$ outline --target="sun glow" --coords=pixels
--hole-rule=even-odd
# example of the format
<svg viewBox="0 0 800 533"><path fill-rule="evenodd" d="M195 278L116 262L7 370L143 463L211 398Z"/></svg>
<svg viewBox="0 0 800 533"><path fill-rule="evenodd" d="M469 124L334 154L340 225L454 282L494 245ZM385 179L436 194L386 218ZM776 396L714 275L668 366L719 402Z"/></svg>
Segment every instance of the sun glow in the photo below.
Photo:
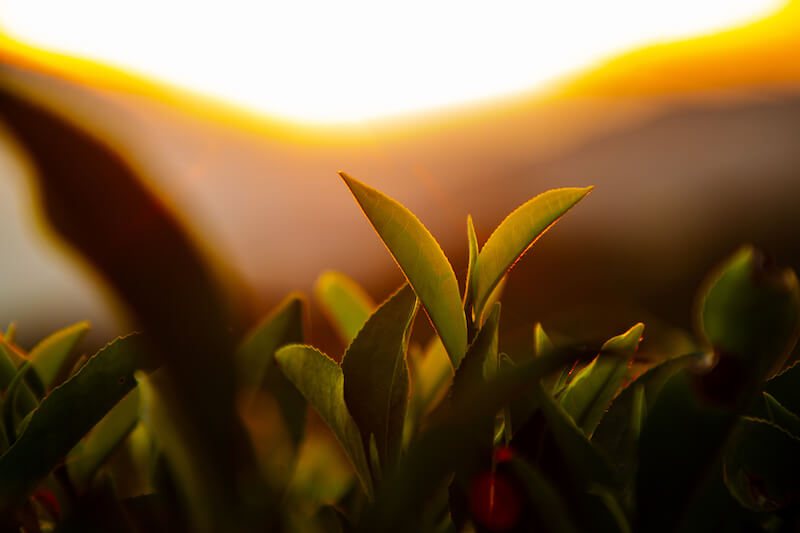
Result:
<svg viewBox="0 0 800 533"><path fill-rule="evenodd" d="M773 0L680 0L643 2L639 0L532 2L405 1L392 4L367 0L330 2L299 0L288 2L173 0L69 0L0 0L0 30L13 38L39 47L104 63L276 117L314 123L349 122L434 109L510 95L536 87L634 47L713 32L760 18L778 9L784 2Z"/></svg>

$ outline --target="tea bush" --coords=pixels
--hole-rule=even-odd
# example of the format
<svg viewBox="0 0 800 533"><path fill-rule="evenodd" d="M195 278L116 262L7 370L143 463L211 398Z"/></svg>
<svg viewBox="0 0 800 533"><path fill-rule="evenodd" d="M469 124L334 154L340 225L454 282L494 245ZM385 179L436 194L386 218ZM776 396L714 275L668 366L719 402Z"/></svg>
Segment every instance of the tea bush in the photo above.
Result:
<svg viewBox="0 0 800 533"><path fill-rule="evenodd" d="M462 290L448 258L421 222L398 202L346 174L339 174L403 273L407 282L377 307L355 282L334 271L320 275L314 296L347 347L340 363L307 343L307 300L293 293L251 329L244 328L214 268L179 223L120 158L86 132L7 89L0 89L0 113L32 156L49 221L118 294L141 332L117 339L88 358L77 349L89 326L84 322L52 334L27 353L16 344L13 325L0 339L0 528L4 531L303 531L334 532L601 531L618 532L717 531L794 531L800 528L800 366L786 360L798 337L800 294L794 272L770 265L756 248L744 246L716 267L700 292L697 316L697 350L645 365L633 361L646 327L641 322L601 343L552 341L540 324L531 325L531 355L500 353L498 336L504 278L535 241L590 192L590 187L545 191L514 210L480 247L471 220L467 219L468 272ZM420 308L433 325L435 336L425 347L410 341ZM92 186L94 202L83 198Z"/></svg>

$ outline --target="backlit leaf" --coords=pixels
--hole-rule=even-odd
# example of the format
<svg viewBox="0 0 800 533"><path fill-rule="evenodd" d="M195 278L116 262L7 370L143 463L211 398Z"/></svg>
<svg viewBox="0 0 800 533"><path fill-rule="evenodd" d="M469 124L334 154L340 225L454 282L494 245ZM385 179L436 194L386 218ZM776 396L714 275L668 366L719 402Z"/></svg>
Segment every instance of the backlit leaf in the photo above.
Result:
<svg viewBox="0 0 800 533"><path fill-rule="evenodd" d="M69 453L65 461L69 478L76 487L85 489L95 474L103 464L122 443L139 422L140 408L140 395L138 387L133 389L129 394L111 409L89 433Z"/></svg>
<svg viewBox="0 0 800 533"><path fill-rule="evenodd" d="M240 381L252 387L254 394L260 389L274 396L290 434L294 447L298 446L303 437L305 422L306 403L302 395L282 373L275 362L275 351L283 345L301 343L305 340L304 327L305 299L300 293L288 296L268 315L248 333L236 352Z"/></svg>
<svg viewBox="0 0 800 533"><path fill-rule="evenodd" d="M95 424L99 421L135 386L134 373L137 363L143 359L138 336L129 336L117 340L100 350L73 376L45 397L31 418L25 430L0 459L0 514L11 511L14 507L24 502L35 488Z"/></svg>
<svg viewBox="0 0 800 533"><path fill-rule="evenodd" d="M565 409L587 436L591 436L626 376L628 367L639 344L644 328L643 323L638 323L626 332L607 341L601 348L601 352L590 364L583 368L565 388L560 400Z"/></svg>
<svg viewBox="0 0 800 533"><path fill-rule="evenodd" d="M62 329L50 335L39 343L30 351L29 356L33 367L44 388L48 389L53 385L58 383L57 378L65 378L67 373L71 370L79 354L75 349L77 345L90 329L89 323L84 321Z"/></svg>
<svg viewBox="0 0 800 533"><path fill-rule="evenodd" d="M276 353L276 359L287 378L292 382L331 429L353 465L364 490L371 497L373 491L371 478L365 450L358 427L347 408L344 397L344 377L340 366L327 356L313 347L302 345L290 345L279 349Z"/></svg>
<svg viewBox="0 0 800 533"><path fill-rule="evenodd" d="M506 217L487 240L480 251L473 276L473 297L475 313L479 317L491 292L500 280L514 264L542 234L579 201L591 191L592 187L585 188L564 188L547 191L526 202Z"/></svg>
<svg viewBox="0 0 800 533"><path fill-rule="evenodd" d="M348 186L364 212L398 264L417 295L448 352L454 367L457 368L465 354L468 340L466 322L457 280L451 265L433 236L409 210L394 200L340 171L342 178Z"/></svg>
<svg viewBox="0 0 800 533"><path fill-rule="evenodd" d="M346 351L342 360L341 369L344 376L344 398L349 411L359 428L364 446L368 446L370 435L374 435L375 443L382 468L386 471L393 468L399 458L402 435L409 393L409 380L406 356L411 328L418 306L417 299L410 285L406 284L379 307L366 322Z"/></svg>
<svg viewBox="0 0 800 533"><path fill-rule="evenodd" d="M318 303L340 337L345 346L349 346L353 339L375 309L375 304L371 297L353 280L341 273L333 271L325 271L318 279L314 288L314 293Z"/></svg>

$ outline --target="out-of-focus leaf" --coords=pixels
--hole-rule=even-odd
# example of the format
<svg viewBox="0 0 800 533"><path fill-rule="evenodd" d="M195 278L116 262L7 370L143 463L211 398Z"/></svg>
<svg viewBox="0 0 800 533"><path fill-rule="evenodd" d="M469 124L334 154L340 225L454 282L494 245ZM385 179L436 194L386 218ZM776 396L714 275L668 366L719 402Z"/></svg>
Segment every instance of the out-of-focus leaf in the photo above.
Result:
<svg viewBox="0 0 800 533"><path fill-rule="evenodd" d="M794 436L800 438L800 416L790 411L776 400L774 397L767 393L763 393L767 420L771 422L790 433Z"/></svg>
<svg viewBox="0 0 800 533"><path fill-rule="evenodd" d="M436 331L441 338L455 368L457 368L465 354L468 341L465 315L457 281L452 266L431 234L411 212L394 200L344 173L338 173L348 186L367 217L405 275L425 309Z"/></svg>
<svg viewBox="0 0 800 533"><path fill-rule="evenodd" d="M401 451L403 429L409 393L409 380L406 356L411 327L418 308L418 301L411 287L407 283L379 307L366 322L346 351L340 365L344 378L344 398L348 410L357 424L366 450L369 443L370 435L374 435L379 459L384 471L394 469Z"/></svg>
<svg viewBox="0 0 800 533"><path fill-rule="evenodd" d="M17 373L17 367L10 355L11 349L4 339L0 338L0 392L6 393L5 392Z"/></svg>
<svg viewBox="0 0 800 533"><path fill-rule="evenodd" d="M505 288L507 278L505 275L496 285L487 298L484 304L480 314L478 323L482 326L488 318L487 310L489 313L496 303L499 302Z"/></svg>
<svg viewBox="0 0 800 533"><path fill-rule="evenodd" d="M734 358L753 372L757 381L779 368L794 346L800 326L800 291L797 278L791 269L781 269L767 264L766 256L751 246L744 246L722 264L707 282L699 317L700 329L719 356Z"/></svg>
<svg viewBox="0 0 800 533"><path fill-rule="evenodd" d="M89 323L83 321L55 332L37 344L29 353L29 359L43 387L47 389L67 377L67 373L73 368L79 354L74 349L90 329Z"/></svg>
<svg viewBox="0 0 800 533"><path fill-rule="evenodd" d="M479 254L472 278L475 315L479 317L490 294L500 280L537 239L571 208L591 191L592 187L585 188L564 188L547 191L529 200L507 216L495 230L483 246Z"/></svg>
<svg viewBox="0 0 800 533"><path fill-rule="evenodd" d="M554 532L577 533L579 531L571 519L569 509L561 496L552 484L534 467L519 458L512 458L510 465L513 471L523 484L528 501L535 511L538 519L544 527L543 531Z"/></svg>
<svg viewBox="0 0 800 533"><path fill-rule="evenodd" d="M84 489L88 486L95 474L104 463L138 424L140 412L140 394L138 388L134 388L131 392L107 413L88 434L68 453L65 463L69 477L75 486Z"/></svg>
<svg viewBox="0 0 800 533"><path fill-rule="evenodd" d="M407 442L416 433L425 414L435 408L444 397L452 381L454 373L452 365L445 349L438 336L433 336L423 353L413 357L409 354L409 364L411 383L411 389L404 433L404 441Z"/></svg>
<svg viewBox="0 0 800 533"><path fill-rule="evenodd" d="M800 439L769 421L744 416L739 422L726 447L724 457L725 481L731 493L744 507L756 511L774 512L796 502L800 492Z"/></svg>
<svg viewBox="0 0 800 533"><path fill-rule="evenodd" d="M80 371L50 393L42 402L34 413L26 429L0 459L0 514L9 512L26 500L38 484L99 420L103 418L136 384L133 375L137 362L143 360L138 336L129 336L114 341L95 354Z"/></svg>
<svg viewBox="0 0 800 533"><path fill-rule="evenodd" d="M457 401L449 402L448 408L437 410L429 425L411 445L400 467L383 482L373 505L366 512L356 530L366 532L403 532L416 530L426 501L439 490L444 489L444 483L455 470L485 445L484 421L492 422L496 414L510 401L520 395L543 376L556 369L575 360L576 353L561 351L501 371L489 382L479 384L470 394L455 397Z"/></svg>
<svg viewBox="0 0 800 533"><path fill-rule="evenodd" d="M3 409L3 421L4 429L9 438L13 443L18 433L18 420L28 414L28 410L23 411L20 417L17 416L18 409L17 402L22 390L25 390L25 377L31 368L30 361L26 361L19 369L9 385L4 398Z"/></svg>
<svg viewBox="0 0 800 533"><path fill-rule="evenodd" d="M767 381L764 386L764 391L770 394L784 406L796 414L800 415L800 362L794 363L794 365Z"/></svg>
<svg viewBox="0 0 800 533"><path fill-rule="evenodd" d="M543 328L541 322L536 322L534 329L534 354L537 356L541 356L550 353L554 350L554 346L551 340Z"/></svg>
<svg viewBox="0 0 800 533"><path fill-rule="evenodd" d="M541 384L537 382L533 389L535 397L544 416L547 421L547 426L553 437L562 455L565 464L574 480L586 487L596 484L610 486L614 484L614 478L606 459L597 451L563 406L548 393Z"/></svg>
<svg viewBox="0 0 800 533"><path fill-rule="evenodd" d="M314 288L314 293L318 303L340 337L345 346L349 346L351 342L375 309L375 304L371 297L352 279L339 272L333 271L326 271L319 276Z"/></svg>
<svg viewBox="0 0 800 533"><path fill-rule="evenodd" d="M648 413L667 380L681 369L693 364L699 364L705 355L701 353L691 353L663 361L650 368L629 384L616 397L601 420L592 436L592 442L606 454L621 480L630 480L636 464L636 453L639 434L631 421L641 417L636 411ZM644 400L644 404L637 408L638 395Z"/></svg>
<svg viewBox="0 0 800 533"><path fill-rule="evenodd" d="M583 368L565 388L560 400L565 409L587 436L591 436L617 392L625 377L630 363L641 339L645 324L638 323L624 333L609 340L602 345L601 352L590 364ZM620 357L621 354L630 354L625 357Z"/></svg>
<svg viewBox="0 0 800 533"><path fill-rule="evenodd" d="M251 387L254 394L260 389L264 390L275 397L295 449L302 439L305 425L306 402L301 393L286 378L277 367L274 355L277 349L283 345L301 343L305 341L304 324L304 314L305 300L302 294L296 293L288 296L266 317L248 333L236 352L241 382Z"/></svg>
<svg viewBox="0 0 800 533"><path fill-rule="evenodd" d="M290 345L279 349L276 353L276 359L287 378L292 382L330 428L344 449L353 466L365 492L372 498L373 487L364 447L359 430L346 405L344 395L344 376L341 367L326 355L312 347L303 345Z"/></svg>

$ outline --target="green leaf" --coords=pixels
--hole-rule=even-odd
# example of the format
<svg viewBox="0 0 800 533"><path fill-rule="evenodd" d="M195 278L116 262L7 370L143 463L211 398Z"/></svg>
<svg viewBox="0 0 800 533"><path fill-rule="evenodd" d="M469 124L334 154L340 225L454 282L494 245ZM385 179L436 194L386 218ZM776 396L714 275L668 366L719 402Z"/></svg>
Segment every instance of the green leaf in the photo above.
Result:
<svg viewBox="0 0 800 533"><path fill-rule="evenodd" d="M743 417L738 424L726 448L724 458L725 482L734 498L744 507L756 511L774 512L794 503L800 490L800 479L797 474L800 470L800 440L771 422L755 418Z"/></svg>
<svg viewBox="0 0 800 533"><path fill-rule="evenodd" d="M769 265L764 255L751 246L744 246L720 266L707 282L699 317L701 330L720 357L730 357L749 367L754 375L753 379L759 380L780 368L796 342L800 323L800 291L797 278L791 269L782 269Z"/></svg>
<svg viewBox="0 0 800 533"><path fill-rule="evenodd" d="M25 359L15 354L13 349L4 339L0 338L0 392L6 393L5 392L17 373L17 365L14 361L18 360L23 363Z"/></svg>
<svg viewBox="0 0 800 533"><path fill-rule="evenodd" d="M411 391L403 439L407 442L416 433L425 414L435 408L444 397L452 381L454 374L453 367L445 349L438 336L434 335L422 354L416 357L408 356L411 384Z"/></svg>
<svg viewBox="0 0 800 533"><path fill-rule="evenodd" d="M401 451L403 429L409 393L409 380L406 356L411 327L418 308L418 301L411 287L407 283L379 307L366 322L346 351L340 365L344 378L344 400L360 431L365 449L369 444L370 435L374 435L378 456L384 472L394 468Z"/></svg>
<svg viewBox="0 0 800 533"><path fill-rule="evenodd" d="M455 368L457 368L465 354L468 341L466 321L457 281L452 266L431 234L411 212L394 200L344 173L338 173L348 186L367 217L405 275L425 309L436 331L441 338Z"/></svg>
<svg viewBox="0 0 800 533"><path fill-rule="evenodd" d="M74 349L90 329L89 323L84 321L60 330L50 335L35 346L29 353L29 358L36 373L44 388L47 389L64 379L72 368L79 355Z"/></svg>
<svg viewBox="0 0 800 533"><path fill-rule="evenodd" d="M565 409L587 436L591 436L617 392L625 377L630 363L641 339L645 324L638 323L624 333L609 340L602 346L601 352L590 364L583 368L565 388L560 400ZM627 357L620 357L623 353Z"/></svg>
<svg viewBox="0 0 800 533"><path fill-rule="evenodd" d="M467 222L468 252L468 266L464 294L464 309L467 320L468 328L474 328L474 323L479 319L473 314L472 303L472 281L479 252L479 247L473 221L471 215L467 215ZM470 340L474 335L471 331L468 337Z"/></svg>
<svg viewBox="0 0 800 533"><path fill-rule="evenodd" d="M796 414L800 415L800 362L796 362L795 364L767 381L764 386L764 391L776 398L781 404Z"/></svg>
<svg viewBox="0 0 800 533"><path fill-rule="evenodd" d="M796 437L800 438L800 416L790 411L776 400L773 396L765 392L763 395L767 416L767 420L787 431Z"/></svg>
<svg viewBox="0 0 800 533"><path fill-rule="evenodd" d="M5 432L11 443L16 439L19 419L25 416L31 409L24 409L18 418L18 400L22 391L26 391L25 380L26 374L30 371L31 367L30 361L26 361L19 369L9 385L5 395L3 406L3 423Z"/></svg>
<svg viewBox="0 0 800 533"><path fill-rule="evenodd" d="M36 487L95 424L99 421L135 386L134 373L137 362L143 360L138 336L129 336L116 340L99 351L73 376L46 396L31 418L26 429L0 459L0 514L8 513L25 501Z"/></svg>
<svg viewBox="0 0 800 533"><path fill-rule="evenodd" d="M488 296L480 313L479 319L478 323L482 326L486 321L488 316L486 311L492 309L495 303L499 302L505 288L507 282L507 278L505 275L497 284Z"/></svg>
<svg viewBox="0 0 800 533"><path fill-rule="evenodd" d="M340 366L327 356L313 347L302 345L289 345L278 350L275 356L286 377L292 382L330 428L343 448L353 466L365 492L371 499L373 492L372 481L365 451L359 430L347 407L344 397L344 377Z"/></svg>
<svg viewBox="0 0 800 533"><path fill-rule="evenodd" d="M236 352L237 362L241 382L251 387L254 395L260 390L265 391L274 396L285 422L295 449L299 446L303 436L305 426L306 402L302 395L277 367L275 360L275 351L283 345L301 343L305 341L304 325L305 299L301 293L293 293L288 296L268 315L248 333Z"/></svg>
<svg viewBox="0 0 800 533"><path fill-rule="evenodd" d="M541 323L537 322L534 327L534 353L537 357L545 354L550 353L554 350L554 346L551 340L543 328Z"/></svg>
<svg viewBox="0 0 800 533"><path fill-rule="evenodd" d="M73 484L80 489L86 489L94 476L103 464L122 443L138 424L140 413L140 394L137 386L111 409L89 433L68 453L65 463L69 477Z"/></svg>
<svg viewBox="0 0 800 533"><path fill-rule="evenodd" d="M544 531L556 532L575 533L579 531L571 519L569 508L553 485L537 468L518 458L513 458L509 464L524 486L526 495L530 504L535 510L545 528Z"/></svg>
<svg viewBox="0 0 800 533"><path fill-rule="evenodd" d="M528 250L533 243L571 208L591 191L592 187L585 188L564 188L547 191L526 202L510 214L504 220L495 230L481 249L472 277L474 306L476 316L480 316L489 295L500 280L512 267L517 260Z"/></svg>
<svg viewBox="0 0 800 533"><path fill-rule="evenodd" d="M586 487L596 484L611 486L614 482L614 477L607 461L590 442L583 431L575 422L563 406L548 393L540 383L536 383L532 390L539 406L547 422L547 426L553 436L573 479Z"/></svg>
<svg viewBox="0 0 800 533"><path fill-rule="evenodd" d="M592 442L606 454L620 479L626 482L632 479L637 460L637 447L641 426L637 432L633 420L641 420L645 413L649 412L667 380L682 369L694 364L699 364L705 355L701 353L691 353L666 360L651 367L625 387L613 401L592 435Z"/></svg>
<svg viewBox="0 0 800 533"><path fill-rule="evenodd" d="M326 271L320 275L315 285L314 290L315 297L323 312L331 323L343 342L345 346L349 346L351 342L375 309L375 304L371 297L355 281L341 273L333 271Z"/></svg>
<svg viewBox="0 0 800 533"><path fill-rule="evenodd" d="M461 402L463 397L474 393L477 387L494 377L497 371L498 361L498 334L500 311L501 306L498 302L493 308L485 324L479 331L474 341L470 346L461 366L456 370L451 391L451 402Z"/></svg>
<svg viewBox="0 0 800 533"><path fill-rule="evenodd" d="M426 502L453 472L485 445L485 425L487 420L490 428L496 414L513 399L519 396L545 375L562 366L574 362L575 352L559 351L501 371L488 382L482 383L469 394L454 396L455 401L448 402L447 409L439 409L431 419L425 430L412 443L400 467L383 482L375 500L375 504L367 509L357 531L368 532L380 531L384 533L414 531Z"/></svg>

